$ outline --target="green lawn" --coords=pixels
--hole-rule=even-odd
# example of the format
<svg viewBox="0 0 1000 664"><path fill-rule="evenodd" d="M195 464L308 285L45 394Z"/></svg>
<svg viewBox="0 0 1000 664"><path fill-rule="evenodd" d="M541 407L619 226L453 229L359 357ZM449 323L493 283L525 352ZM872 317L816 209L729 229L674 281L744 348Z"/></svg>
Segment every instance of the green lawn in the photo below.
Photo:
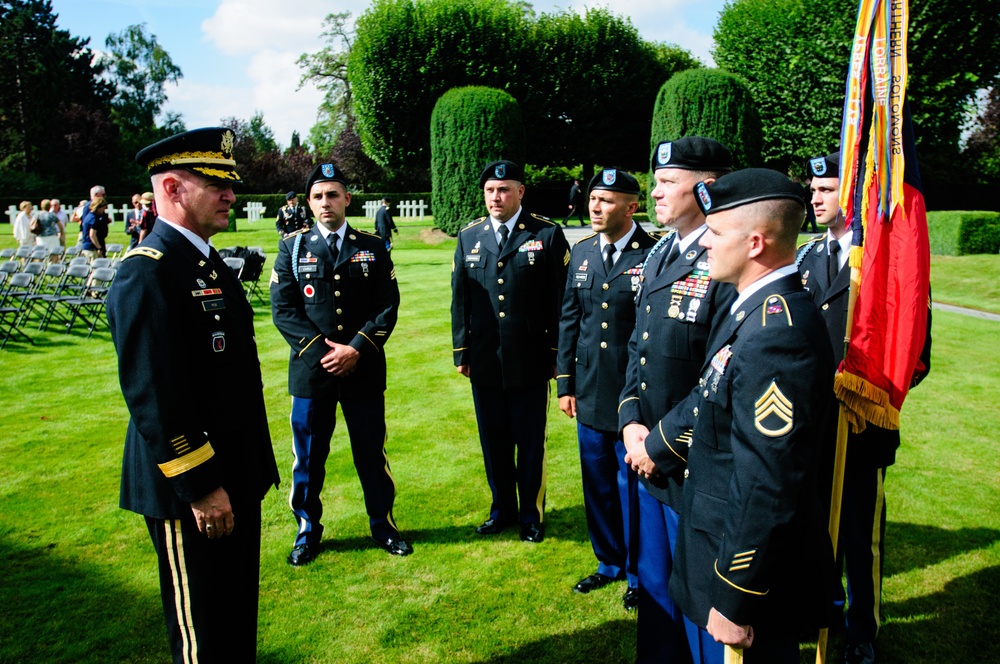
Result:
<svg viewBox="0 0 1000 664"><path fill-rule="evenodd" d="M401 231L394 255L402 296L398 326L389 342L388 451L398 488L396 518L415 555L396 559L369 545L367 522L343 427L335 433L325 493L326 539L322 556L307 568L293 569L284 562L296 531L286 501L291 462L286 376L288 348L271 324L268 309L259 306L256 323L271 431L284 484L265 499L262 551L259 661L275 663L345 662L633 662L635 619L621 608L622 583L583 597L570 592L573 584L596 567L586 533L574 426L551 401L548 452L547 537L541 545L522 544L513 530L496 538L479 538L471 529L487 516L489 501L468 383L452 368L449 323L449 278L454 240L436 238L427 223L397 221ZM87 340L82 333L30 332L37 345L13 342L0 355L0 392L3 396L0 461L0 662L162 662L168 659L152 549L141 517L117 509L120 454L128 416L118 389L115 353L104 329ZM887 477L889 516L881 662L994 662L986 648L1000 637L986 610L1000 590L1000 528L996 404L1000 402L1000 357L974 349L1000 346L1000 323L935 311L933 372L911 395L903 412L903 446ZM983 283L996 289L1000 256L934 259L935 299L984 308ZM278 238L267 219L214 239L216 246L261 245L273 259ZM190 386L191 407L210 407L213 390L227 389L223 376L214 384ZM9 225L0 225L0 247L12 246ZM372 221L352 220L368 231Z"/></svg>

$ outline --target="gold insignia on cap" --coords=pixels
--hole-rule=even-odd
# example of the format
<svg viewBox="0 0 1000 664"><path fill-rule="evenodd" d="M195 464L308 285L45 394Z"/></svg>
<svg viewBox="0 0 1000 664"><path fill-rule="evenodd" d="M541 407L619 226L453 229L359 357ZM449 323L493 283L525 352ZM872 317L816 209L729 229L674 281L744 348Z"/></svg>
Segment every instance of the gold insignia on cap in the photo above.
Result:
<svg viewBox="0 0 1000 664"><path fill-rule="evenodd" d="M779 437L789 432L793 425L793 403L781 392L774 379L764 393L755 403L755 428L768 437ZM772 428L764 422L771 417L771 423L777 424L774 420L785 423L779 428Z"/></svg>
<svg viewBox="0 0 1000 664"><path fill-rule="evenodd" d="M222 137L220 150L224 153L231 154L234 146L234 135L232 131L228 130L223 133Z"/></svg>

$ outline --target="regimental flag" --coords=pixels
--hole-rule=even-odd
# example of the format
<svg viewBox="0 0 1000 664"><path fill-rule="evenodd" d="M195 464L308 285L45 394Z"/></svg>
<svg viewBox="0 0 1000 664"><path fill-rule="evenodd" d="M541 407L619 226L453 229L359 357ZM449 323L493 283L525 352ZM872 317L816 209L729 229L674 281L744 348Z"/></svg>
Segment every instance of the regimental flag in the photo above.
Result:
<svg viewBox="0 0 1000 664"><path fill-rule="evenodd" d="M928 333L930 252L925 209L906 94L907 74L908 0L861 0L847 86L841 140L841 206L853 231L850 265L860 271L859 284L851 283L856 295L845 358L834 386L843 403L853 430L862 431L868 422L884 428L899 429L899 411L909 389L927 370L930 359L920 359Z"/></svg>

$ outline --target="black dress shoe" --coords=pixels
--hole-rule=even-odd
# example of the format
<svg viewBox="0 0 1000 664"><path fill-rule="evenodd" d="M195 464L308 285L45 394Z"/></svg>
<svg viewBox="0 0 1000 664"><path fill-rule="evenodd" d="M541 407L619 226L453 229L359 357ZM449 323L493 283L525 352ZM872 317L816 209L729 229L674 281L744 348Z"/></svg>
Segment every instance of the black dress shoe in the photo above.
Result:
<svg viewBox="0 0 1000 664"><path fill-rule="evenodd" d="M287 559L288 563L293 566L303 566L313 561L318 556L318 546L311 544L301 544L293 548Z"/></svg>
<svg viewBox="0 0 1000 664"><path fill-rule="evenodd" d="M595 573L579 581L573 588L574 592L585 594L603 587L611 583L616 582L614 578L599 573Z"/></svg>
<svg viewBox="0 0 1000 664"><path fill-rule="evenodd" d="M844 660L845 664L875 664L875 653L874 644L870 642L856 642L848 644L845 650L845 656Z"/></svg>
<svg viewBox="0 0 1000 664"><path fill-rule="evenodd" d="M476 534L485 535L499 534L508 527L508 523L497 519L489 518L482 524L476 528Z"/></svg>
<svg viewBox="0 0 1000 664"><path fill-rule="evenodd" d="M623 595L623 605L626 611L634 611L638 609L639 597L638 589L636 588L629 587Z"/></svg>
<svg viewBox="0 0 1000 664"><path fill-rule="evenodd" d="M399 539L389 538L385 540L372 539L385 551L392 555L403 556L410 555L413 551L413 547L403 540Z"/></svg>
<svg viewBox="0 0 1000 664"><path fill-rule="evenodd" d="M521 526L520 540L529 542L538 543L542 542L545 534L540 523L528 523Z"/></svg>

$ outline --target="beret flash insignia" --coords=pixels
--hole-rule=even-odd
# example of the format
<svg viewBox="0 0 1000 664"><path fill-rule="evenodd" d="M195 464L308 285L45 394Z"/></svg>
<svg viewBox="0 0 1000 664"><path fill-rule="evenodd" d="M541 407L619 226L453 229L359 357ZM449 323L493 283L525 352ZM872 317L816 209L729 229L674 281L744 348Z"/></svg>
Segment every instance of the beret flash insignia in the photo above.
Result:
<svg viewBox="0 0 1000 664"><path fill-rule="evenodd" d="M671 151L672 143L664 143L659 146L657 156L658 164L663 165L669 163L671 156L672 149Z"/></svg>
<svg viewBox="0 0 1000 664"><path fill-rule="evenodd" d="M602 180L604 184L609 186L615 184L617 176L616 170L612 169L607 169L603 171Z"/></svg>
<svg viewBox="0 0 1000 664"><path fill-rule="evenodd" d="M494 172L495 176L499 179L504 179L506 172L506 164L499 164L495 167Z"/></svg>

